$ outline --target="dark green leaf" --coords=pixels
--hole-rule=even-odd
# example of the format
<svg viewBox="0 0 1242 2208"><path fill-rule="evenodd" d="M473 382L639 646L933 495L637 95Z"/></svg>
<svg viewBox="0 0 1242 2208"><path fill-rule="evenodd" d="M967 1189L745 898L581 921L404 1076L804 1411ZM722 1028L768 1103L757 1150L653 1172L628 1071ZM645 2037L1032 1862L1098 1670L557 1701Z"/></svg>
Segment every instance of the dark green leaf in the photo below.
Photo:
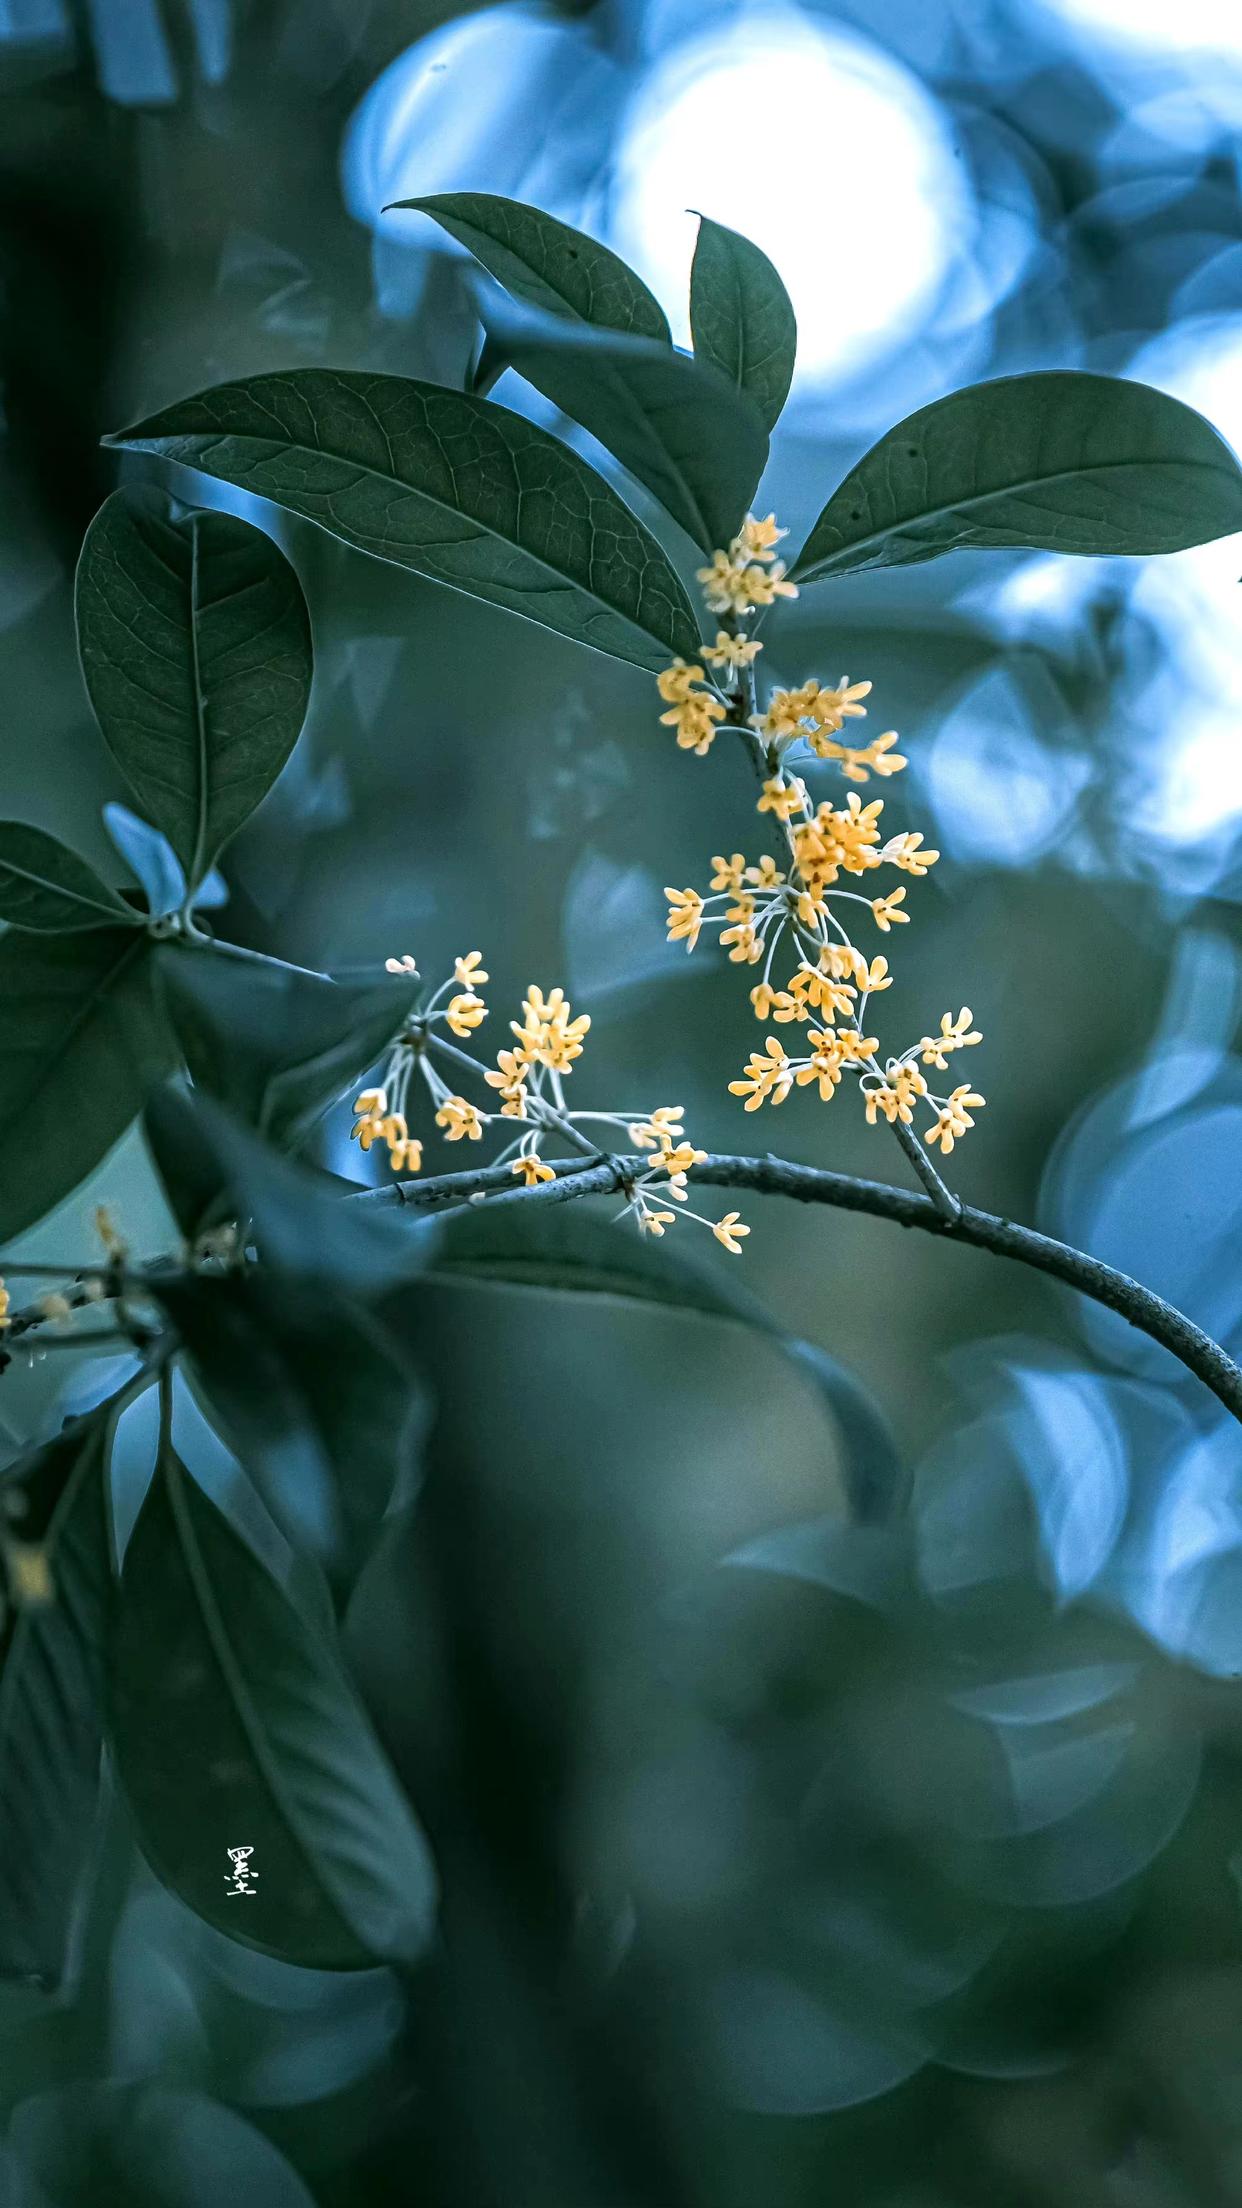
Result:
<svg viewBox="0 0 1242 2208"><path fill-rule="evenodd" d="M106 501L87 532L77 573L76 610L84 677L104 738L146 813L167 834L193 888L207 872L216 854L261 802L289 756L305 718L313 670L309 619L298 579L278 547L260 531L231 515L196 511L174 519L170 501L151 489L117 491Z"/></svg>
<svg viewBox="0 0 1242 2208"><path fill-rule="evenodd" d="M490 337L511 366L564 413L586 429L659 500L670 515L705 552L728 543L740 527L766 462L768 443L764 426L751 401L717 374L667 346L593 329L507 302L495 292L480 307Z"/></svg>
<svg viewBox="0 0 1242 2208"><path fill-rule="evenodd" d="M149 939L124 927L64 937L41 937L12 933L0 939L0 1242L30 1225L64 1197L95 1166L140 1110L150 1087L170 1071L175 1061L167 1024L153 994Z"/></svg>
<svg viewBox="0 0 1242 2208"><path fill-rule="evenodd" d="M266 964L231 955L227 946L189 948L169 943L157 953L157 969L174 1031L195 1086L208 1091L277 1147L293 1148L310 1126L360 1079L399 1032L412 1007L412 984L389 980L364 986L343 984L276 962Z"/></svg>
<svg viewBox="0 0 1242 2208"><path fill-rule="evenodd" d="M198 2094L146 2083L76 2083L42 2092L17 2104L8 2135L24 2169L39 2184L39 2208L149 2208L260 2208L315 2208L310 2192L274 2145L240 2115Z"/></svg>
<svg viewBox="0 0 1242 2208"><path fill-rule="evenodd" d="M109 441L125 448L159 453L300 514L356 548L519 614L607 654L656 670L672 655L694 656L699 630L682 584L660 546L597 472L550 434L486 400L411 379L305 368L227 384L187 398Z"/></svg>
<svg viewBox="0 0 1242 2208"><path fill-rule="evenodd" d="M143 1131L159 1181L175 1221L186 1241L193 1245L206 1230L231 1216L222 1166L191 1099L187 1083L179 1076L167 1085L167 1101L153 1096L144 1115Z"/></svg>
<svg viewBox="0 0 1242 2208"><path fill-rule="evenodd" d="M44 830L12 820L0 822L0 919L15 927L38 932L65 933L116 925L123 922L141 926L141 916L130 910L116 893L109 889L86 862Z"/></svg>
<svg viewBox="0 0 1242 2208"><path fill-rule="evenodd" d="M495 195L465 192L435 195L394 203L395 207L428 214L512 294L539 309L570 317L584 324L669 343L669 328L661 307L639 277L619 257L602 244L533 206Z"/></svg>
<svg viewBox="0 0 1242 2208"><path fill-rule="evenodd" d="M371 1548L393 1493L409 1498L412 1441L422 1399L409 1361L378 1320L354 1299L324 1284L308 1287L255 1272L240 1278L172 1278L153 1287L191 1358L196 1378L244 1468L250 1473L274 1518L296 1551L313 1555L339 1593L347 1593Z"/></svg>
<svg viewBox="0 0 1242 2208"><path fill-rule="evenodd" d="M780 276L766 255L748 239L702 215L691 274L690 315L695 354L749 395L769 432L776 423L787 398L795 366L797 332L794 311Z"/></svg>
<svg viewBox="0 0 1242 2208"><path fill-rule="evenodd" d="M423 1269L427 1244L397 1213L349 1200L350 1184L308 1170L278 1155L210 1097L168 1084L150 1097L143 1125L157 1164L183 1151L194 1158L194 1186L204 1191L213 1181L227 1216L249 1219L262 1259L286 1280L323 1284L362 1297L374 1296Z"/></svg>
<svg viewBox="0 0 1242 2208"><path fill-rule="evenodd" d="M506 1205L457 1211L429 1225L425 1280L463 1281L554 1292L607 1296L750 1326L778 1345L831 1409L841 1438L846 1481L855 1515L867 1519L885 1516L901 1484L901 1466L887 1425L860 1383L823 1349L787 1334L745 1289L576 1208Z"/></svg>
<svg viewBox="0 0 1242 2208"><path fill-rule="evenodd" d="M872 447L828 502L791 571L801 582L872 567L918 563L957 548L1020 546L1087 555L1139 555L1170 552L1242 529L1242 470L1230 449L1203 417L1179 402L1143 384L1077 372L1042 372L973 385L914 413Z"/></svg>
<svg viewBox="0 0 1242 2208"><path fill-rule="evenodd" d="M332 1646L309 1625L238 1533L186 1472L167 1440L124 1559L109 1685L112 1734L120 1778L133 1811L140 1843L157 1874L199 1915L229 1936L309 1967L359 1968L377 1960L414 1961L425 1947L435 1920L436 1880L427 1845ZM258 1894L248 1900L228 1892L229 1846L252 1846Z"/></svg>
<svg viewBox="0 0 1242 2208"><path fill-rule="evenodd" d="M103 1646L111 1606L112 1572L106 1486L115 1412L110 1403L4 1470L8 1533L28 1573L47 1572L48 1600L15 1599L7 1609L0 1649L0 1973L55 1986L64 1971L77 1892L92 1831L100 1770ZM18 1567L11 1562L10 1575L16 1597L21 1587Z"/></svg>

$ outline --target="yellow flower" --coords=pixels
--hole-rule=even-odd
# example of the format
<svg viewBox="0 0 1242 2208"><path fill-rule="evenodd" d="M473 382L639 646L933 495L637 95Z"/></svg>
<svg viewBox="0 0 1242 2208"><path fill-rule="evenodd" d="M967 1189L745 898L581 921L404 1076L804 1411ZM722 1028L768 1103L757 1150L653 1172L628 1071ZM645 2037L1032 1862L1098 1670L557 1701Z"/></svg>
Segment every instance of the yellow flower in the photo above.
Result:
<svg viewBox="0 0 1242 2208"><path fill-rule="evenodd" d="M511 1161L510 1171L524 1180L525 1186L530 1187L553 1181L555 1177L554 1169L535 1154L525 1153Z"/></svg>
<svg viewBox="0 0 1242 2208"><path fill-rule="evenodd" d="M947 1053L978 1044L982 1039L981 1031L971 1029L972 1011L964 1006L955 1019L947 1013L942 1016L939 1037L924 1036L917 1047L921 1050L924 1065L934 1065L941 1071L947 1070Z"/></svg>
<svg viewBox="0 0 1242 2208"><path fill-rule="evenodd" d="M481 1140L483 1128L477 1108L460 1096L449 1096L435 1115L436 1124L445 1129L445 1140L453 1142L463 1139Z"/></svg>
<svg viewBox="0 0 1242 2208"><path fill-rule="evenodd" d="M797 690L776 689L771 693L765 713L753 715L750 723L762 737L770 741L790 740L802 732L802 723L814 710L817 685L812 682Z"/></svg>
<svg viewBox="0 0 1242 2208"><path fill-rule="evenodd" d="M859 988L866 994L874 994L892 986L892 977L888 970L888 960L881 955L868 964L865 958L860 959L860 968L856 969Z"/></svg>
<svg viewBox="0 0 1242 2208"><path fill-rule="evenodd" d="M525 1023L511 1022L510 1026L526 1057L559 1072L568 1072L582 1051L582 1042L591 1025L588 1014L571 1019L571 1008L560 986L553 989L546 1000L537 986L532 984L523 1003Z"/></svg>
<svg viewBox="0 0 1242 2208"><path fill-rule="evenodd" d="M864 784L872 771L883 778L901 772L909 762L905 756L891 749L897 740L897 731L888 731L863 748L852 748L820 735L813 735L808 739L813 750L822 758L839 761L844 779Z"/></svg>
<svg viewBox="0 0 1242 2208"><path fill-rule="evenodd" d="M696 579L702 584L705 602L709 610L720 613L744 613L750 610L752 603L747 582L747 574L752 571L736 566L728 551L717 549L713 554L709 565L696 570ZM763 573L757 567L753 573Z"/></svg>
<svg viewBox="0 0 1242 2208"><path fill-rule="evenodd" d="M735 670L751 665L763 646L759 639L748 640L722 629L717 632L715 644L702 647L702 657L712 665Z"/></svg>
<svg viewBox="0 0 1242 2208"><path fill-rule="evenodd" d="M938 861L940 854L938 850L922 849L923 837L921 832L907 832L890 840L880 854L881 859L894 864L901 870L920 878Z"/></svg>
<svg viewBox="0 0 1242 2208"><path fill-rule="evenodd" d="M403 975L413 978L418 978L418 969L412 954L406 953L399 957L388 957L385 962L386 971L395 975Z"/></svg>
<svg viewBox="0 0 1242 2208"><path fill-rule="evenodd" d="M721 930L720 939L721 944L731 946L728 955L731 963L757 963L763 952L763 943L749 920L741 920L734 925Z"/></svg>
<svg viewBox="0 0 1242 2208"><path fill-rule="evenodd" d="M865 1093L866 1122L874 1126L878 1112L891 1124L899 1120L902 1124L911 1125L913 1118L913 1102L928 1093L926 1081L916 1067L903 1063L891 1071L877 1087L868 1088Z"/></svg>
<svg viewBox="0 0 1242 2208"><path fill-rule="evenodd" d="M746 880L761 891L770 891L784 884L786 877L770 856L765 854L757 863L746 868Z"/></svg>
<svg viewBox="0 0 1242 2208"><path fill-rule="evenodd" d="M759 813L769 813L783 823L788 823L793 813L805 807L806 799L805 787L797 777L787 777L779 774L764 782L761 798L756 802Z"/></svg>
<svg viewBox="0 0 1242 2208"><path fill-rule="evenodd" d="M530 1061L524 1051L501 1050L498 1054L496 1070L484 1070L484 1081L499 1092L502 1100L502 1116L526 1118L524 1085L530 1069Z"/></svg>
<svg viewBox="0 0 1242 2208"><path fill-rule="evenodd" d="M455 959L455 977L463 990L472 991L488 982L490 978L489 974L482 969L482 954L477 950Z"/></svg>
<svg viewBox="0 0 1242 2208"><path fill-rule="evenodd" d="M705 680L704 670L701 666L688 664L678 657L670 667L657 675L657 687L662 700L671 705L682 705L691 699L695 686L703 684Z"/></svg>
<svg viewBox="0 0 1242 2208"><path fill-rule="evenodd" d="M9 1541L5 1545L5 1560L11 1597L15 1608L35 1608L47 1606L55 1599L55 1588L46 1550L43 1544Z"/></svg>
<svg viewBox="0 0 1242 2208"><path fill-rule="evenodd" d="M715 856L711 862L714 870L711 882L711 890L719 892L739 893L742 889L745 876L746 862L743 853L736 852L729 858Z"/></svg>
<svg viewBox="0 0 1242 2208"><path fill-rule="evenodd" d="M674 1223L676 1215L670 1211L652 1209L644 1204L640 1208L638 1214L640 1228L656 1237L662 1237L668 1225Z"/></svg>
<svg viewBox="0 0 1242 2208"><path fill-rule="evenodd" d="M466 992L454 996L447 1007L446 1016L447 1023L454 1034L463 1039L487 1017L487 1009L482 999L471 992Z"/></svg>
<svg viewBox="0 0 1242 2208"><path fill-rule="evenodd" d="M108 1258L115 1262L122 1261L127 1253L127 1246L116 1225L109 1207L101 1204L94 1207L93 1222L96 1234Z"/></svg>
<svg viewBox="0 0 1242 2208"><path fill-rule="evenodd" d="M741 1254L740 1239L748 1235L751 1230L740 1221L740 1215L735 1211L730 1211L711 1227L714 1236L730 1254Z"/></svg>
<svg viewBox="0 0 1242 2208"><path fill-rule="evenodd" d="M669 703L669 710L660 716L660 724L676 728L678 748L694 750L701 757L709 749L715 734L715 723L724 718L726 707L705 689L696 687L705 683L704 669L697 665L692 666L679 659L656 678L660 695Z"/></svg>
<svg viewBox="0 0 1242 2208"><path fill-rule="evenodd" d="M765 1043L766 1055L753 1052L747 1063L743 1077L729 1084L730 1093L746 1097L745 1110L756 1111L766 1100L777 1106L788 1096L793 1080L793 1072L779 1038L768 1036Z"/></svg>
<svg viewBox="0 0 1242 2208"><path fill-rule="evenodd" d="M368 1152L376 1140L387 1140L383 1132L387 1109L387 1096L383 1087L361 1091L354 1104L355 1124L351 1131L351 1139L356 1139L364 1152Z"/></svg>
<svg viewBox="0 0 1242 2208"><path fill-rule="evenodd" d="M842 1069L848 1055L844 1045L844 1037L830 1030L810 1030L808 1040L812 1047L812 1054L808 1062L798 1068L795 1078L798 1087L817 1082L821 1100L830 1101L840 1081Z"/></svg>
<svg viewBox="0 0 1242 2208"><path fill-rule="evenodd" d="M417 1139L407 1137L400 1141L389 1144L389 1163L392 1170L396 1172L404 1170L415 1173L421 1170L422 1160L422 1142Z"/></svg>
<svg viewBox="0 0 1242 2208"><path fill-rule="evenodd" d="M982 1095L971 1090L967 1084L962 1084L952 1092L950 1098L939 1108L935 1125L924 1134L924 1140L929 1147L939 1142L944 1156L951 1153L957 1140L975 1124L970 1109L983 1107L985 1100Z"/></svg>
<svg viewBox="0 0 1242 2208"><path fill-rule="evenodd" d="M851 684L848 677L843 677L835 687L816 687L814 714L820 728L830 733L837 733L847 718L865 717L866 710L860 701L870 694L874 684L868 681Z"/></svg>
<svg viewBox="0 0 1242 2208"><path fill-rule="evenodd" d="M655 1109L645 1121L629 1125L630 1139L641 1149L664 1148L683 1134L684 1106L668 1106Z"/></svg>
<svg viewBox="0 0 1242 2208"><path fill-rule="evenodd" d="M767 982L762 982L750 991L750 1000L756 1016L759 1020L766 1020L779 993Z"/></svg>
<svg viewBox="0 0 1242 2208"><path fill-rule="evenodd" d="M756 607L767 607L774 603L778 597L797 598L799 594L797 586L787 579L784 563L778 560L766 571L761 567L752 565L743 570L741 579L746 588L748 603Z"/></svg>
<svg viewBox="0 0 1242 2208"><path fill-rule="evenodd" d="M664 1148L659 1162L660 1168L670 1176L683 1175L696 1165L706 1162L708 1153L695 1147L686 1140Z"/></svg>
<svg viewBox="0 0 1242 2208"><path fill-rule="evenodd" d="M667 924L667 938L671 942L685 939L688 952L694 949L701 929L704 901L700 894L692 888L679 890L666 886L665 895L670 907Z"/></svg>
<svg viewBox="0 0 1242 2208"><path fill-rule="evenodd" d="M749 513L731 547L734 556L741 560L769 561L773 558L775 545L788 535L788 531L776 526L774 512L761 520Z"/></svg>
<svg viewBox="0 0 1242 2208"><path fill-rule="evenodd" d="M881 932L888 932L891 927L898 924L908 924L910 915L897 909L904 902L907 892L903 886L887 895L872 900L872 914Z"/></svg>
<svg viewBox="0 0 1242 2208"><path fill-rule="evenodd" d="M2 1278L0 1278L0 1333L12 1324L11 1313L11 1296Z"/></svg>

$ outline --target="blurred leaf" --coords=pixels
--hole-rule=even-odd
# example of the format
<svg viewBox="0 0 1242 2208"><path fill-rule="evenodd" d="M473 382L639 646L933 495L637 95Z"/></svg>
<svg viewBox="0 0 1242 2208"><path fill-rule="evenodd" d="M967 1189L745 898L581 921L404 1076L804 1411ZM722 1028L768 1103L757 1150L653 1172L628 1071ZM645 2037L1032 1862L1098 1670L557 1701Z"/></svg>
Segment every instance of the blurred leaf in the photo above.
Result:
<svg viewBox="0 0 1242 2208"><path fill-rule="evenodd" d="M494 291L479 304L487 332L504 360L572 420L590 432L657 500L704 552L728 543L740 527L767 460L767 439L763 423L749 399L716 373L665 345L595 329L511 304Z"/></svg>
<svg viewBox="0 0 1242 2208"><path fill-rule="evenodd" d="M343 1096L373 1064L405 1023L412 1005L412 985L388 979L366 986L341 984L275 961L269 964L230 955L227 946L190 948L169 943L157 951L157 971L173 1028L192 1079L279 1148L292 1148L327 1108Z"/></svg>
<svg viewBox="0 0 1242 2208"><path fill-rule="evenodd" d="M150 942L146 934L126 928L56 938L11 933L0 940L0 1240L21 1231L63 1198L95 1166L140 1110L150 1087L172 1070L174 1049L151 986Z"/></svg>
<svg viewBox="0 0 1242 2208"><path fill-rule="evenodd" d="M817 1391L834 1416L842 1444L846 1485L856 1516L869 1519L886 1515L902 1482L900 1461L885 1421L857 1380L825 1351L787 1334L746 1290L590 1215L578 1208L507 1204L458 1210L434 1223L427 1247L426 1281L457 1280L579 1295L602 1295L748 1325L776 1344Z"/></svg>
<svg viewBox="0 0 1242 2208"><path fill-rule="evenodd" d="M238 1278L185 1277L153 1282L153 1293L171 1318L205 1395L237 1455L294 1550L314 1555L339 1595L348 1592L373 1544L394 1489L408 1495L411 1447L422 1399L412 1366L378 1320L350 1297L321 1283L309 1288L253 1272Z"/></svg>
<svg viewBox="0 0 1242 2208"><path fill-rule="evenodd" d="M294 1962L321 1968L364 1968L376 1960L416 1960L435 1924L436 1877L426 1843L332 1646L307 1623L240 1535L190 1477L165 1437L157 1470L124 1558L109 1682L111 1725L117 1763L142 1847L158 1876L198 1914L225 1934ZM228 1846L250 1845L258 1891L244 1912L228 1889Z"/></svg>
<svg viewBox="0 0 1242 2208"><path fill-rule="evenodd" d="M660 546L597 472L553 436L489 401L412 379L338 371L301 369L226 384L185 399L108 441L122 448L153 452L270 500L361 550L536 621L547 628L644 668L660 669L672 655L694 656L699 630L684 588Z"/></svg>
<svg viewBox="0 0 1242 2208"><path fill-rule="evenodd" d="M1230 449L1202 417L1184 404L1140 383L1079 372L1039 372L973 385L914 412L868 452L828 502L790 573L803 582L866 568L917 563L957 548L1020 546L1087 555L1139 555L1169 552L1242 529L1242 470Z"/></svg>
<svg viewBox="0 0 1242 2208"><path fill-rule="evenodd" d="M113 801L103 807L104 824L111 840L138 880L146 897L149 916L163 918L182 909L187 900L187 882L182 866L166 836L143 820L124 804Z"/></svg>
<svg viewBox="0 0 1242 2208"><path fill-rule="evenodd" d="M4 1503L25 1506L8 1519L9 1535L35 1584L24 1602L14 1567L0 1650L0 1973L56 1986L64 1971L74 1903L91 1835L100 1771L103 1645L111 1609L112 1571L106 1486L116 1410L111 1402L5 1469ZM46 1599L32 1599L46 1571Z"/></svg>
<svg viewBox="0 0 1242 2208"><path fill-rule="evenodd" d="M180 1074L166 1085L171 1102L162 1106L152 1098L143 1119L143 1133L166 1200L179 1229L188 1243L193 1244L206 1230L228 1216L223 1169L190 1098L188 1085Z"/></svg>
<svg viewBox="0 0 1242 2208"><path fill-rule="evenodd" d="M127 923L141 926L141 916L133 912L78 855L42 829L12 820L0 822L0 919L12 926L36 932L65 933Z"/></svg>
<svg viewBox="0 0 1242 2208"><path fill-rule="evenodd" d="M313 674L309 618L297 578L278 546L252 525L220 512L194 512L174 519L170 500L145 486L117 491L105 502L86 534L77 574L76 607L83 676L105 740L147 814L167 834L193 887L209 869L218 851L251 814L278 776L302 728Z"/></svg>
<svg viewBox="0 0 1242 2208"><path fill-rule="evenodd" d="M238 1216L251 1222L261 1256L278 1274L307 1283L321 1283L346 1293L372 1297L423 1269L427 1245L399 1214L348 1199L351 1185L311 1171L280 1156L207 1095L168 1084L151 1096L144 1117L144 1130L161 1174L180 1152L194 1159L192 1184L178 1199L187 1203L213 1183L224 1204L211 1206L216 1216Z"/></svg>
<svg viewBox="0 0 1242 2208"><path fill-rule="evenodd" d="M624 261L598 241L534 207L497 195L462 191L394 202L393 207L426 213L463 246L509 292L533 306L595 327L670 343L667 320L655 297Z"/></svg>
<svg viewBox="0 0 1242 2208"><path fill-rule="evenodd" d="M772 430L786 402L795 366L797 330L793 308L779 274L767 256L748 239L702 215L691 274L690 315L695 357L712 365L752 399L768 431Z"/></svg>
<svg viewBox="0 0 1242 2208"><path fill-rule="evenodd" d="M43 2092L17 2104L9 2133L15 2151L42 2189L39 2198L58 2208L250 2208L313 2208L312 2195L275 2146L239 2115L203 2096L158 2084L76 2083Z"/></svg>

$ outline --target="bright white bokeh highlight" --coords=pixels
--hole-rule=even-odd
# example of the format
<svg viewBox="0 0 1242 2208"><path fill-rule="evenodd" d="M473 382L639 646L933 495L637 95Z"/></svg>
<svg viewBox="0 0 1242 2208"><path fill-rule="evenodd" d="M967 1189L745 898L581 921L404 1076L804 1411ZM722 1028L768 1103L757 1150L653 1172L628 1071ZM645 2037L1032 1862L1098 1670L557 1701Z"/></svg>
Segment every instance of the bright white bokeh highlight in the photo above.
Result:
<svg viewBox="0 0 1242 2208"><path fill-rule="evenodd" d="M1139 716L1147 775L1144 789L1137 794L1132 824L1141 840L1178 846L1226 844L1242 819L1242 536L1235 535L1137 566L1131 603L1133 612L1155 630L1159 647L1120 710ZM1191 319L1142 347L1126 372L1179 398L1205 415L1235 449L1242 445L1242 317Z"/></svg>
<svg viewBox="0 0 1242 2208"><path fill-rule="evenodd" d="M694 209L750 237L773 260L791 296L798 321L800 379L839 380L860 372L925 322L963 238L974 236L973 204L940 110L909 71L865 39L838 26L816 25L784 7L760 7L670 50L655 63L634 96L618 142L610 241L641 272L669 311L675 343L689 343L687 291L697 226Z"/></svg>
<svg viewBox="0 0 1242 2208"><path fill-rule="evenodd" d="M1051 12L1089 32L1162 54L1186 54L1188 50L1208 51L1242 60L1242 13L1237 0L1178 0L1176 7L1167 0L1043 0Z"/></svg>

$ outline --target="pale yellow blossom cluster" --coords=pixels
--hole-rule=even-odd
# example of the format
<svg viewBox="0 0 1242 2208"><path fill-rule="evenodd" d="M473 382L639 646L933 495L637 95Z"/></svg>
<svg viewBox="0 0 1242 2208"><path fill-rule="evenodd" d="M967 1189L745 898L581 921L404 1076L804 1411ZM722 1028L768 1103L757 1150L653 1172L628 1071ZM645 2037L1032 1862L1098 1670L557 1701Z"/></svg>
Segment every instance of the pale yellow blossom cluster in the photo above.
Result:
<svg viewBox="0 0 1242 2208"><path fill-rule="evenodd" d="M511 1043L498 1050L494 1066L475 1059L442 1032L467 1040L488 1015L481 992L489 980L478 951L456 958L452 976L411 1013L378 1086L363 1090L355 1102L353 1135L364 1151L382 1145L394 1172L419 1172L423 1161L423 1142L409 1133L410 1090L417 1077L428 1091L434 1122L448 1142L481 1142L492 1127L513 1137L491 1163L505 1165L526 1190L556 1181L556 1169L542 1153L551 1140L563 1157L567 1143L580 1166L600 1160L619 1147L615 1132L604 1149L593 1129L619 1130L645 1161L624 1179L625 1210L642 1231L660 1238L676 1217L689 1217L708 1227L724 1248L737 1255L748 1231L734 1211L715 1222L688 1208L688 1174L708 1156L686 1138L682 1107L668 1104L651 1110L610 1112L570 1108L564 1086L581 1055L592 1022L587 1014L576 1015L562 988L528 987L519 1018L510 1022ZM445 1061L478 1080L484 1093L477 1104L451 1085L439 1068ZM417 981L419 972L412 954L387 959L387 971Z"/></svg>
<svg viewBox="0 0 1242 2208"><path fill-rule="evenodd" d="M776 833L776 853L748 859L742 851L714 858L710 889L668 887L668 938L693 951L704 928L715 928L731 962L761 970L749 994L756 1017L775 1026L806 1027L806 1052L792 1055L773 1033L730 1087L750 1111L784 1101L794 1087L813 1087L828 1101L848 1071L862 1088L868 1122L911 1126L917 1105L933 1114L922 1138L948 1155L984 1099L965 1083L946 1096L933 1093L918 1062L946 1071L949 1053L980 1042L968 1010L943 1016L939 1037L924 1037L899 1056L880 1059L878 1039L865 1033L870 1000L893 983L887 959L855 943L859 919L886 936L909 920L906 883L890 888L862 881L882 868L920 880L940 857L916 830L885 833L882 798L866 801L851 787L840 802L813 799L805 781L785 763L792 747L833 765L851 785L892 777L908 764L892 729L866 742L844 740L850 724L866 718L870 681L807 682L758 698L753 668L762 642L747 629L747 619L782 596L796 595L772 549L782 534L772 517L747 520L734 543L698 572L707 605L729 621L695 666L680 662L657 679L680 745L702 755L720 731L739 733L753 746L762 771L757 811Z"/></svg>

